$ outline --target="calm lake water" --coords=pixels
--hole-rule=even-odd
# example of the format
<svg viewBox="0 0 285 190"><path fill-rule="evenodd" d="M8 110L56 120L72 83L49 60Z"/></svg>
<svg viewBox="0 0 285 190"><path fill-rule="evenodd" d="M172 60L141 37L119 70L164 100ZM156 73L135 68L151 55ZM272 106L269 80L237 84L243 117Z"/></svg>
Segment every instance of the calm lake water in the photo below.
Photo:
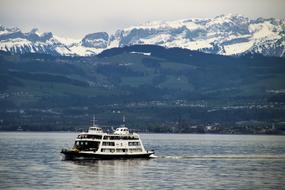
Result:
<svg viewBox="0 0 285 190"><path fill-rule="evenodd" d="M244 189L285 189L285 136L222 135L163 134L142 134L141 137L146 149L154 149L158 157L150 160L116 160L82 161L62 161L60 153L61 148L71 147L77 134L73 133L32 133L24 132L0 133L0 189L152 189Z"/></svg>

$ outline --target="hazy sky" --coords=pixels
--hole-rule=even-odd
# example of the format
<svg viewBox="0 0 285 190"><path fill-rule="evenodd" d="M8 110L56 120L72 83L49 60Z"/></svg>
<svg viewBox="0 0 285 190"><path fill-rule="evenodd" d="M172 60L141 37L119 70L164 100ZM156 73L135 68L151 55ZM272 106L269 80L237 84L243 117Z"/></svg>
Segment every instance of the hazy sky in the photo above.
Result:
<svg viewBox="0 0 285 190"><path fill-rule="evenodd" d="M196 17L202 18L209 17L214 17L222 14L226 14L230 13L239 14L252 18L261 17L268 17L285 18L285 0L0 0L0 24L11 27L16 26L26 31L28 31L35 27L45 32L50 31L60 36L65 36L75 38L80 38L89 33L101 31L113 32L117 29L154 20L172 20Z"/></svg>

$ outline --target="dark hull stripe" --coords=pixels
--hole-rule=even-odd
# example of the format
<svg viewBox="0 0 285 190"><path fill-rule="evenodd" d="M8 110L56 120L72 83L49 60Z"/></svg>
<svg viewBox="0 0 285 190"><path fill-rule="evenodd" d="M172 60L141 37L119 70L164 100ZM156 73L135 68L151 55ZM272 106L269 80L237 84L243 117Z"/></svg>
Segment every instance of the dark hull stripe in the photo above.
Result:
<svg viewBox="0 0 285 190"><path fill-rule="evenodd" d="M65 159L65 160L69 160L84 159L124 159L141 158L150 158L150 155L154 154L152 153L139 154L133 155L127 154L117 155L97 154L80 153L76 152L62 152L63 155L64 153Z"/></svg>

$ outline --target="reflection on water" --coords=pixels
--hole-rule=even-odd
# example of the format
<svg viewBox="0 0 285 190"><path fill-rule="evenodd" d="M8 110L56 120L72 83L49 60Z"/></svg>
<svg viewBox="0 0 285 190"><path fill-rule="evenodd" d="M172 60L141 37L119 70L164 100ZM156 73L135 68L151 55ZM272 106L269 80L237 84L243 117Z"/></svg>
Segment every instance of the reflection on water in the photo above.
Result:
<svg viewBox="0 0 285 190"><path fill-rule="evenodd" d="M99 160L77 161L62 161L59 153L62 148L72 146L76 133L0 133L0 189L161 189L280 189L284 188L285 182L284 178L285 168L285 137L281 136L204 135L148 134L141 135L146 148L155 150L157 158L146 160L142 159L134 160Z"/></svg>
<svg viewBox="0 0 285 190"><path fill-rule="evenodd" d="M97 168L104 165L105 166L109 166L119 170L122 169L138 169L138 168L148 164L150 162L146 159L128 159L124 160L125 159L121 160L81 160L83 161L78 160L70 161L65 161L67 162L71 162L76 165L84 166L91 167L89 168L95 167Z"/></svg>
<svg viewBox="0 0 285 190"><path fill-rule="evenodd" d="M73 173L71 181L73 185L84 188L93 186L98 187L110 189L114 189L115 186L117 190L118 189L136 188L131 185L140 183L141 178L134 178L143 168L147 168L149 164L148 160L108 160L88 161L68 161L72 166L72 170L77 172ZM108 184L106 188L106 184Z"/></svg>

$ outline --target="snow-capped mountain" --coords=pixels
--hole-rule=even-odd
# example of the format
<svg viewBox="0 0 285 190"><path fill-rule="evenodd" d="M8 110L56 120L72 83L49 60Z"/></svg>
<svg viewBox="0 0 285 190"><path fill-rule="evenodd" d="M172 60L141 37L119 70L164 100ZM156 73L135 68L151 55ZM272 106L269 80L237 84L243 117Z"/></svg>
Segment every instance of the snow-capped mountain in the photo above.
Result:
<svg viewBox="0 0 285 190"><path fill-rule="evenodd" d="M5 51L7 51L13 53L43 53L59 55L63 54L66 55L71 55L71 53L67 46L63 43L59 41L56 37L54 37L52 33L48 32L49 33L40 33L37 29L33 29L29 32L27 33L23 33L20 29L16 28L7 28L3 26L0 26L0 50Z"/></svg>
<svg viewBox="0 0 285 190"><path fill-rule="evenodd" d="M207 19L188 19L173 21L162 21L148 22L142 25L129 27L121 30L117 30L114 34L109 34L105 32L99 32L86 35L82 40L75 40L67 39L55 36L51 33L40 33L36 30L26 33L21 32L19 28L6 28L0 25L0 50L8 51L14 53L34 52L67 55L78 55L83 56L97 54L108 48L116 47L120 47L137 44L153 44L168 47L178 47L210 53L225 55L237 55L247 53L259 53L268 56L272 56L285 57L285 20L272 18L268 19L260 18L252 19L239 15L235 15L229 14Z"/></svg>
<svg viewBox="0 0 285 190"><path fill-rule="evenodd" d="M285 21L278 19L267 19L259 18L254 20L238 15L233 15L223 15L210 19L192 19L164 22L150 22L143 25L131 27L116 32L115 37L119 42L119 46L123 46L133 44L154 44L169 47L179 47L194 50L199 50L205 52L226 55L233 55L251 52L272 56L280 56L284 57L285 43Z"/></svg>

